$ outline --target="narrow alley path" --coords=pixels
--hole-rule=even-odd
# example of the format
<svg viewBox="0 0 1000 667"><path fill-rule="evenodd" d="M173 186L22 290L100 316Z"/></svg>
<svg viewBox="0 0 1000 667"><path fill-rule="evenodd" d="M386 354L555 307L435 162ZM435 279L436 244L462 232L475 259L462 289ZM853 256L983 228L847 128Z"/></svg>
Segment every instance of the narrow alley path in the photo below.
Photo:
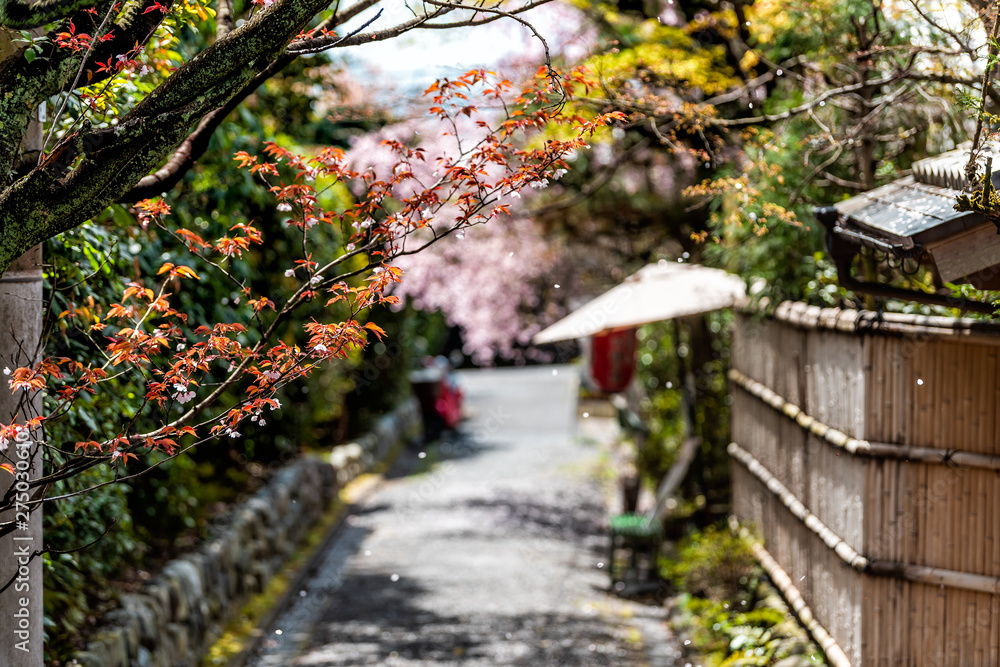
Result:
<svg viewBox="0 0 1000 667"><path fill-rule="evenodd" d="M426 458L407 450L384 482L353 510L319 570L300 593L296 604L276 621L249 664L256 667L377 665L398 666L433 665L672 665L659 609L620 601L607 594L604 498L593 476L602 460L602 449L577 438L576 372L568 367L539 367L461 373L469 417L459 436L427 450Z"/></svg>

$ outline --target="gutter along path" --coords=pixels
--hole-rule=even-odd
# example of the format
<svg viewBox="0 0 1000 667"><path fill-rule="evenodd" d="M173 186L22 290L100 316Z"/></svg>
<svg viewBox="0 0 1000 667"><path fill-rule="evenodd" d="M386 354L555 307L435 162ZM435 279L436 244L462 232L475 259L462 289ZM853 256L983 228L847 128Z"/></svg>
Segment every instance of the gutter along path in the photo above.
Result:
<svg viewBox="0 0 1000 667"><path fill-rule="evenodd" d="M470 416L457 436L429 448L422 459L415 450L406 450L383 482L352 510L312 578L305 583L293 605L277 618L247 664L255 667L384 665L392 667L434 665L580 665L671 665L678 652L668 641L663 624L664 610L620 600L607 594L606 552L607 544L605 499L594 475L605 461L601 447L577 439L577 372L568 366L466 372L459 375Z"/></svg>

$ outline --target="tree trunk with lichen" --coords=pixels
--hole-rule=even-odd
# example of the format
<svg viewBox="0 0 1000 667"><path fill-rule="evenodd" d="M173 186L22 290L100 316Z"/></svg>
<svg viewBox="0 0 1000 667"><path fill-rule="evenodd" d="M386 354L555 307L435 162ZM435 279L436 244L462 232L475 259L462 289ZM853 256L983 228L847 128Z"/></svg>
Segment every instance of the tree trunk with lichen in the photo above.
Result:
<svg viewBox="0 0 1000 667"><path fill-rule="evenodd" d="M0 599L0 665L16 665L20 667L41 667L43 663L43 614L42 559L33 555L43 550L42 515L40 504L33 512L26 507L31 493L27 486L28 480L42 476L42 460L38 434L24 431L22 436L10 441L0 456L0 463L10 464L15 473L11 476L3 473L0 483L0 498L13 490L19 503L14 512L0 514L0 521L15 520L18 526L14 533L0 539L0 586L12 582ZM0 367L11 369L33 363L41 355L42 315L42 248L39 244L11 263L0 279ZM4 374L0 383L0 422L9 423L16 418L39 415L42 407L40 392L32 396L11 393ZM29 125L21 146L24 152L38 150L42 141L42 124L35 118ZM4 34L0 34L0 59L13 52L11 44Z"/></svg>
<svg viewBox="0 0 1000 667"><path fill-rule="evenodd" d="M285 53L289 41L319 12L329 4L328 0L276 0L267 10L261 11L191 59L112 127L94 128L86 124L48 149L43 161L15 179L22 152L19 148L32 112L45 100L72 87L75 75L83 66L82 55L61 50L47 60L27 61L19 51L0 59L0 84L6 93L0 99L0 179L8 180L0 190L0 272L36 244L81 224L123 198L138 181L161 165L181 142L192 133L204 117L236 97ZM136 4L116 18L116 40L136 38L143 41L155 26L149 17L159 15L153 4L169 6L172 2L156 3L150 1ZM95 62L101 57L92 55L88 62ZM95 50L110 48L103 43Z"/></svg>

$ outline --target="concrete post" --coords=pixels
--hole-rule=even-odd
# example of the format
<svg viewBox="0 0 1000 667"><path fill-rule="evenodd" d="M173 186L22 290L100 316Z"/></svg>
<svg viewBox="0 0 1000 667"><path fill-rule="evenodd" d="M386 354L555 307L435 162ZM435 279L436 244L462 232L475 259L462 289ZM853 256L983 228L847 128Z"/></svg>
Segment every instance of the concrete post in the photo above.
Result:
<svg viewBox="0 0 1000 667"><path fill-rule="evenodd" d="M18 506L14 511L0 514L0 522L16 520L18 528L12 533L0 539L0 587L14 576L15 582L0 597L0 664L21 667L41 667L43 663L42 559L31 554L42 551L42 513L40 507L29 513L22 501L27 501L31 493L26 486L29 480L42 476L41 446L36 439L40 432L21 432L0 454L0 459L14 467L16 473L14 477L0 470L0 496L6 493L12 484L16 485ZM0 279L0 368L13 368L32 364L40 358L39 342L42 331L42 295L41 246L37 246L12 264ZM0 422L23 421L39 414L42 408L41 394L27 396L10 392L5 374L0 379Z"/></svg>

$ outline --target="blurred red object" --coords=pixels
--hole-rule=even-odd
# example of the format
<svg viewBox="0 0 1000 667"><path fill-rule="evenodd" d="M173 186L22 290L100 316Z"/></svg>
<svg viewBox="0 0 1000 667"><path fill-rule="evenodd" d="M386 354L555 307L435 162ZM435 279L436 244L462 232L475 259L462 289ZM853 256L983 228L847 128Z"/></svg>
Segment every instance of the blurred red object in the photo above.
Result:
<svg viewBox="0 0 1000 667"><path fill-rule="evenodd" d="M450 362L443 355L435 358L429 357L422 360L423 367L410 372L410 381L421 406L426 438L433 439L438 437L443 429L453 430L457 427L462 418L464 396L458 384Z"/></svg>
<svg viewBox="0 0 1000 667"><path fill-rule="evenodd" d="M435 410L442 420L447 429L455 429L461 421L464 395L452 375L446 375L441 384L435 404Z"/></svg>
<svg viewBox="0 0 1000 667"><path fill-rule="evenodd" d="M628 385L633 377L635 366L635 355L637 347L636 336L637 328L633 327L610 332L592 335L590 374L597 388L604 392L613 393L623 391Z"/></svg>

